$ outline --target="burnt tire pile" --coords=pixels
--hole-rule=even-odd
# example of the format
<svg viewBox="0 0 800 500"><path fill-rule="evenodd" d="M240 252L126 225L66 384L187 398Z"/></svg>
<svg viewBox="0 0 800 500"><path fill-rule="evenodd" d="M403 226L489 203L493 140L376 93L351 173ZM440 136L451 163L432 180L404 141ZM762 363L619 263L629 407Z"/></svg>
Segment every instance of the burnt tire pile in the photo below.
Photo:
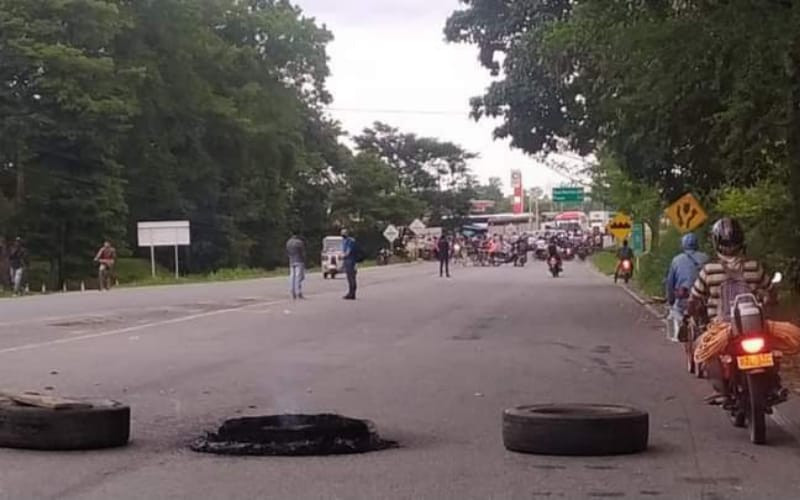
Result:
<svg viewBox="0 0 800 500"><path fill-rule="evenodd" d="M96 400L82 399L80 405L60 408L49 408L22 404L7 398L0 398L0 447L57 451L98 449L122 446L128 444L130 432L130 408L120 403L107 400Z"/></svg>
<svg viewBox="0 0 800 500"><path fill-rule="evenodd" d="M237 418L225 421L216 433L209 433L194 442L191 447L194 451L226 455L279 456L302 456L348 454L376 451L396 446L396 443L381 439L371 421L351 418L333 414L287 414Z"/></svg>
<svg viewBox="0 0 800 500"><path fill-rule="evenodd" d="M505 410L503 414L503 439L505 447L510 451L535 454L573 456L596 456L630 454L645 451L648 445L649 425L648 414L631 407L612 405L573 405L529 405L516 407Z"/></svg>

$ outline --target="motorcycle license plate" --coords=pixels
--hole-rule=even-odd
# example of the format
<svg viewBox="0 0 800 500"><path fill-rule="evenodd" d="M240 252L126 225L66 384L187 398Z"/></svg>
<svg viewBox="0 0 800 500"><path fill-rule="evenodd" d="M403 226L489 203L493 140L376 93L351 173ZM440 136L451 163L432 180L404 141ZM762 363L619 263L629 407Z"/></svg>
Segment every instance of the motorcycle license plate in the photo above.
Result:
<svg viewBox="0 0 800 500"><path fill-rule="evenodd" d="M749 370L774 366L773 353L762 353L760 354L737 356L737 365L740 370Z"/></svg>

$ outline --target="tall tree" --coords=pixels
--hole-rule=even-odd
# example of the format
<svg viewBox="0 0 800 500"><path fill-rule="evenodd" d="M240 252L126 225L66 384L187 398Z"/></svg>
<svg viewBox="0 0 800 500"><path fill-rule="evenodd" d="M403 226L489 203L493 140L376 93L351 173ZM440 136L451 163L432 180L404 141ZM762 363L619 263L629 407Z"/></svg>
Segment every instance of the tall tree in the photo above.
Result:
<svg viewBox="0 0 800 500"><path fill-rule="evenodd" d="M4 175L14 175L16 183L3 185L15 202L16 227L34 251L50 260L53 280L60 283L66 276L90 265L92 250L106 238L121 238L125 231L124 221L127 208L124 199L120 164L115 160L118 144L137 108L131 90L137 71L115 62L108 52L114 40L131 22L116 0L40 0L28 2L0 0L0 98L2 147L0 153Z"/></svg>

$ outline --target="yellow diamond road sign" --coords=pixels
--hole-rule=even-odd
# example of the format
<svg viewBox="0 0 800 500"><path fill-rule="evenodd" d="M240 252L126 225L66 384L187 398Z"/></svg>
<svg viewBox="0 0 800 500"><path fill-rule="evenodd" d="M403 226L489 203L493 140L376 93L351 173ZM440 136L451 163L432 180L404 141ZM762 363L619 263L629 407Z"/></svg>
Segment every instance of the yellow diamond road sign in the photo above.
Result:
<svg viewBox="0 0 800 500"><path fill-rule="evenodd" d="M623 213L618 213L611 220L608 225L609 232L618 240L623 240L628 238L632 230L633 221L629 216Z"/></svg>
<svg viewBox="0 0 800 500"><path fill-rule="evenodd" d="M687 193L669 207L667 208L666 213L673 224L680 232L685 233L694 230L705 222L708 217L698 201L691 193Z"/></svg>

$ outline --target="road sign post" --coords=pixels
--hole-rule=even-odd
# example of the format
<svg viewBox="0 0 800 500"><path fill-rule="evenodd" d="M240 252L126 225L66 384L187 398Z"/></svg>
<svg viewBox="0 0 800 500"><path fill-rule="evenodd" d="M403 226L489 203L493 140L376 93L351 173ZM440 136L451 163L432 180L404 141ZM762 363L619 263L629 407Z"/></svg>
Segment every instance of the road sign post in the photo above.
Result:
<svg viewBox="0 0 800 500"><path fill-rule="evenodd" d="M608 229L617 241L625 240L630 236L633 225L632 219L627 215L623 213L617 213L611 220L608 225Z"/></svg>
<svg viewBox="0 0 800 500"><path fill-rule="evenodd" d="M638 222L633 224L632 232L631 237L631 241L633 250L638 254L644 253L646 251L645 244L645 232L644 223Z"/></svg>
<svg viewBox="0 0 800 500"><path fill-rule="evenodd" d="M415 219L409 226L409 229L416 234L426 229L426 225L419 219Z"/></svg>
<svg viewBox="0 0 800 500"><path fill-rule="evenodd" d="M703 224L707 220L708 216L696 198L691 193L687 193L667 208L666 214L679 232L684 233L692 231Z"/></svg>
<svg viewBox="0 0 800 500"><path fill-rule="evenodd" d="M389 225L382 234L388 241L391 244L395 242L399 236L399 230L393 225Z"/></svg>

